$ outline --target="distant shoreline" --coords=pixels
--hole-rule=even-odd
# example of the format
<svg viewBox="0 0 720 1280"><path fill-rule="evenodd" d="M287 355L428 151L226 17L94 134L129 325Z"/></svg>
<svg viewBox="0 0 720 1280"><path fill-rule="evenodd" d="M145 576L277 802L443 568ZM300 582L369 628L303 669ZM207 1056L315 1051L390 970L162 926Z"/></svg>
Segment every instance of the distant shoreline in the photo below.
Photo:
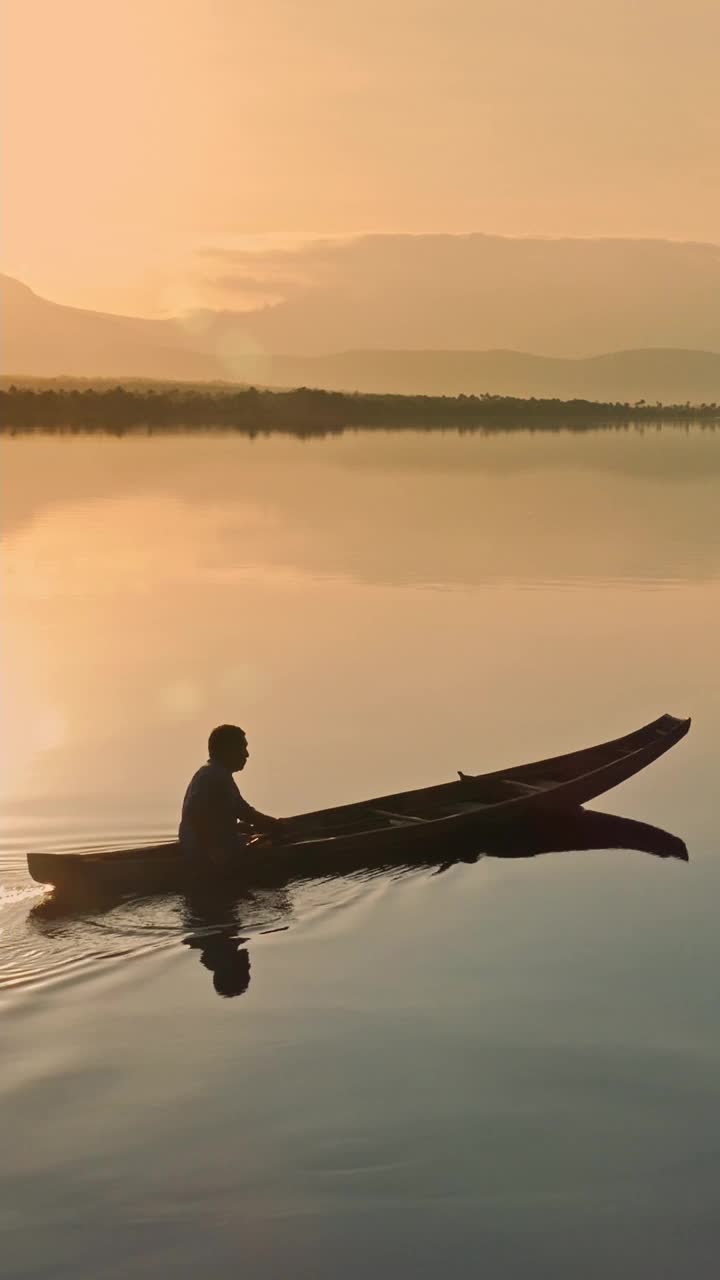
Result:
<svg viewBox="0 0 720 1280"><path fill-rule="evenodd" d="M508 397L488 395L419 396L346 393L300 388L287 391L227 388L172 387L158 390L124 386L40 389L14 385L0 390L0 430L6 432L45 430L95 432L156 431L184 429L233 431L248 435L277 433L310 436L338 433L346 429L554 430L665 424L720 424L720 405L626 403Z"/></svg>

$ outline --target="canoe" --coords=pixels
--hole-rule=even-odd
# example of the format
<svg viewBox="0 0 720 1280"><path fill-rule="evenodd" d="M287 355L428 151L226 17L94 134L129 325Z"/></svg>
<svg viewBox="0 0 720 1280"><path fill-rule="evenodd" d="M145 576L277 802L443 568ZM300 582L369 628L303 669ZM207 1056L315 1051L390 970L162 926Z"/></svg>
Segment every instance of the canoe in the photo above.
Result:
<svg viewBox="0 0 720 1280"><path fill-rule="evenodd" d="M666 715L623 737L587 749L481 775L459 773L459 780L293 816L288 820L282 840L253 839L238 858L232 879L244 885L333 874L385 865L403 865L418 858L420 851L469 847L486 832L530 821L537 815L571 812L637 773L673 747L689 731L690 721ZM30 877L60 894L148 894L184 888L193 876L176 841L124 849L95 849L88 852L27 854Z"/></svg>

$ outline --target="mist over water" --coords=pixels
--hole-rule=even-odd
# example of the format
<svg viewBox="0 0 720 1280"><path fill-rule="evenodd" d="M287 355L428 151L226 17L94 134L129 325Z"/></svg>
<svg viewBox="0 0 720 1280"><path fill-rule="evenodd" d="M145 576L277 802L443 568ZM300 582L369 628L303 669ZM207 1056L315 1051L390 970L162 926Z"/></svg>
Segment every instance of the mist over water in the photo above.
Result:
<svg viewBox="0 0 720 1280"><path fill-rule="evenodd" d="M361 432L324 440L215 436L8 438L1 440L3 749L0 837L0 1001L9 1049L0 1089L3 1139L14 1160L0 1169L0 1244L12 1277L194 1276L228 1263L255 1277L450 1276L711 1276L720 1156L720 1037L711 977L718 970L715 781L720 729L716 663L720 604L720 432L668 428L657 431L487 435ZM226 719L246 726L251 754L241 788L262 811L285 814L530 760L617 736L666 711L694 719L688 739L595 807L657 825L687 842L688 864L632 848L559 852L431 870L313 882L231 901L160 897L67 915L26 875L25 852L133 844L173 835L186 779L203 759L208 728Z"/></svg>

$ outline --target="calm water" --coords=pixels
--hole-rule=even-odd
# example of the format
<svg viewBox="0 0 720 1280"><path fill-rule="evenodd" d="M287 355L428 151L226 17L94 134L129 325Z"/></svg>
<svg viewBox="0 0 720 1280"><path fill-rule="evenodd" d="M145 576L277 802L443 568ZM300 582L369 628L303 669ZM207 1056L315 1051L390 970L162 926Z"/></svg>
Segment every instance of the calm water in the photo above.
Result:
<svg viewBox="0 0 720 1280"><path fill-rule="evenodd" d="M714 1277L720 1168L720 871L716 811L720 710L717 655L720 624L720 432L471 435L378 433L307 442L218 437L5 439L2 443L4 763L0 863L0 1005L3 1016L0 1242L4 1276L51 1278L199 1277L225 1266L248 1277L508 1277ZM634 850L563 852L509 861L489 857L445 871L319 882L254 897L205 916L180 898L159 898L75 917L54 913L24 870L25 851L135 842L172 833L186 779L203 757L207 728L229 718L246 725L252 750L243 789L257 807L282 814L506 765L616 736L666 711L695 718L689 739L595 807L660 825L688 842L689 864Z"/></svg>

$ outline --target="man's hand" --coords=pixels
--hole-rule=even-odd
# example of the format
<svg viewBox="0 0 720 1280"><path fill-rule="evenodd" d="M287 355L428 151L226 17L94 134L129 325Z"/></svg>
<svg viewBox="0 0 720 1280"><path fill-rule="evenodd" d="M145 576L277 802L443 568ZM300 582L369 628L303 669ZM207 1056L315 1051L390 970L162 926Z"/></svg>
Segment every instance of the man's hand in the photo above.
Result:
<svg viewBox="0 0 720 1280"><path fill-rule="evenodd" d="M254 810L252 818L252 825L258 831L271 836L280 834L280 831L284 828L286 820L272 817Z"/></svg>

